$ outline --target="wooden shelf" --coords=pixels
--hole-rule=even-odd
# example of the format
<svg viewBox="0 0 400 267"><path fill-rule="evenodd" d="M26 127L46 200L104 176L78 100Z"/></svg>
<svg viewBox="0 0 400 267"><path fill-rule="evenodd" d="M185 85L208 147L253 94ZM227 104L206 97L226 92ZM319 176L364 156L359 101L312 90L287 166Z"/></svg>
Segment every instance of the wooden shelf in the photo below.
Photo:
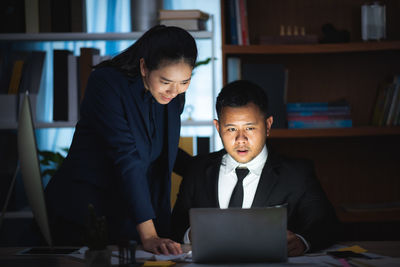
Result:
<svg viewBox="0 0 400 267"><path fill-rule="evenodd" d="M34 123L34 127L35 129L48 128L75 128L77 122L61 121L57 121L55 122L36 122ZM6 130L8 129L10 130L17 129L18 125L18 123L16 122L1 122L0 125L0 129Z"/></svg>
<svg viewBox="0 0 400 267"><path fill-rule="evenodd" d="M341 128L317 129L272 129L271 132L270 138L315 138L338 137L346 137L369 136L375 136L382 135L380 136L391 135L400 135L400 127L381 127L365 126L363 127Z"/></svg>
<svg viewBox="0 0 400 267"><path fill-rule="evenodd" d="M228 73L234 74L234 78L246 78L247 66L251 64L279 64L285 67L286 72L285 91L286 102L328 102L345 98L351 107L351 115L354 127L350 128L306 129L272 129L268 142L275 152L290 158L306 158L314 163L316 176L336 211L340 221L347 223L356 223L371 222L380 223L400 221L399 208L342 209L343 204L367 203L374 204L386 202L399 202L400 168L398 153L400 149L400 126L384 127L369 126L375 105L378 88L387 81L391 82L400 69L400 52L399 9L398 1L394 0L385 1L387 13L387 40L361 42L360 11L360 2L355 0L319 1L308 1L294 0L272 1L257 0L247 1L248 34L251 45L230 45L230 1L221 0L223 84L228 82ZM309 34L317 35L319 39L326 37L321 30L328 21L338 30L347 30L350 34L350 43L300 44L260 44L259 40L264 36L278 36L281 25L303 25ZM230 62L230 57L238 60ZM259 84L267 88L268 84Z"/></svg>
<svg viewBox="0 0 400 267"><path fill-rule="evenodd" d="M77 41L112 40L137 40L144 32L130 32L128 33L20 33L0 34L0 41L58 41ZM208 39L212 37L212 32L204 31L190 31L194 38L199 39Z"/></svg>
<svg viewBox="0 0 400 267"><path fill-rule="evenodd" d="M362 52L381 51L400 50L400 41L384 41L380 42L358 42L352 43L330 44L312 44L272 45L250 45L246 46L230 45L223 45L222 49L224 54L316 54L333 53Z"/></svg>

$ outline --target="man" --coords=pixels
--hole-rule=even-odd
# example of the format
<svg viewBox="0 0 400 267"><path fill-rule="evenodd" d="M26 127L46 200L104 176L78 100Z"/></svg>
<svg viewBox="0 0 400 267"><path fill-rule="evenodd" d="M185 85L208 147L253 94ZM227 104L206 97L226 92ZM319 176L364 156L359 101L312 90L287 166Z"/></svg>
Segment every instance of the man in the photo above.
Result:
<svg viewBox="0 0 400 267"><path fill-rule="evenodd" d="M195 158L184 177L172 215L173 239L179 242L189 239L189 208L212 207L226 208L238 206L244 208L273 206L287 203L288 219L288 224L287 236L289 256L298 256L310 250L318 250L331 244L334 240L337 219L334 211L317 180L311 163L304 160L284 158L267 149L266 141L273 123L273 117L268 115L267 97L262 88L248 81L236 81L225 86L218 96L216 106L218 118L214 123L224 145L224 150ZM239 172L244 172L242 182L238 181ZM242 171L236 171L237 166Z"/></svg>

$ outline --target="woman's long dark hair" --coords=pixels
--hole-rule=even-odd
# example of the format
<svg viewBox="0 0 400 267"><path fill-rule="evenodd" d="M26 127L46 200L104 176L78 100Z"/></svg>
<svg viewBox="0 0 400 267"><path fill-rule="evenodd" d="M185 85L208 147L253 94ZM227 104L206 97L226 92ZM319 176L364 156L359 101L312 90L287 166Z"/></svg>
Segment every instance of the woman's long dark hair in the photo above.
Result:
<svg viewBox="0 0 400 267"><path fill-rule="evenodd" d="M129 76L135 77L140 75L140 59L143 58L145 62L147 69L151 71L159 68L161 63L176 62L182 60L194 68L197 57L197 47L194 38L185 30L178 27L160 25L156 25L142 35L136 42L121 53L109 60L103 62L93 67L95 68L107 66L112 66Z"/></svg>

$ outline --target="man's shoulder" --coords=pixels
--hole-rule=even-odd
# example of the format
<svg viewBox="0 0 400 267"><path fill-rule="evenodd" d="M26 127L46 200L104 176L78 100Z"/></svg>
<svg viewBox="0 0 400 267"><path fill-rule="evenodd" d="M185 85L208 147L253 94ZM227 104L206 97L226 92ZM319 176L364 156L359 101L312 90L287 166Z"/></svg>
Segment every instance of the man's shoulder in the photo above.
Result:
<svg viewBox="0 0 400 267"><path fill-rule="evenodd" d="M304 158L298 158L290 157L273 153L268 156L267 164L270 164L273 172L287 182L298 184L307 183L311 179L316 179L315 175L314 164L311 160Z"/></svg>

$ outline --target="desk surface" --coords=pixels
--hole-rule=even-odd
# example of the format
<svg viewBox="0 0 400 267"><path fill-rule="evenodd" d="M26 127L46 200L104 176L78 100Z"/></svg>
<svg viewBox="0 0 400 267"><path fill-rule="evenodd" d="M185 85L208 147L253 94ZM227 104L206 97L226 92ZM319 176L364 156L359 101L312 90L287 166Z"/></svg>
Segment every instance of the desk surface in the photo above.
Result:
<svg viewBox="0 0 400 267"><path fill-rule="evenodd" d="M34 256L26 255L22 256L14 255L24 248L18 247L0 247L0 266L5 266L26 267L33 266L48 267L53 266L62 267L73 266L71 267L80 266L85 266L85 262L82 260L68 256L48 255L50 256ZM351 246L352 245L358 245L366 249L370 252L382 255L394 257L400 257L400 241L355 241L351 242L345 242L340 244ZM190 246L185 245L183 248L185 252L186 251L190 250ZM178 267L182 267L189 264L181 263L174 266Z"/></svg>

